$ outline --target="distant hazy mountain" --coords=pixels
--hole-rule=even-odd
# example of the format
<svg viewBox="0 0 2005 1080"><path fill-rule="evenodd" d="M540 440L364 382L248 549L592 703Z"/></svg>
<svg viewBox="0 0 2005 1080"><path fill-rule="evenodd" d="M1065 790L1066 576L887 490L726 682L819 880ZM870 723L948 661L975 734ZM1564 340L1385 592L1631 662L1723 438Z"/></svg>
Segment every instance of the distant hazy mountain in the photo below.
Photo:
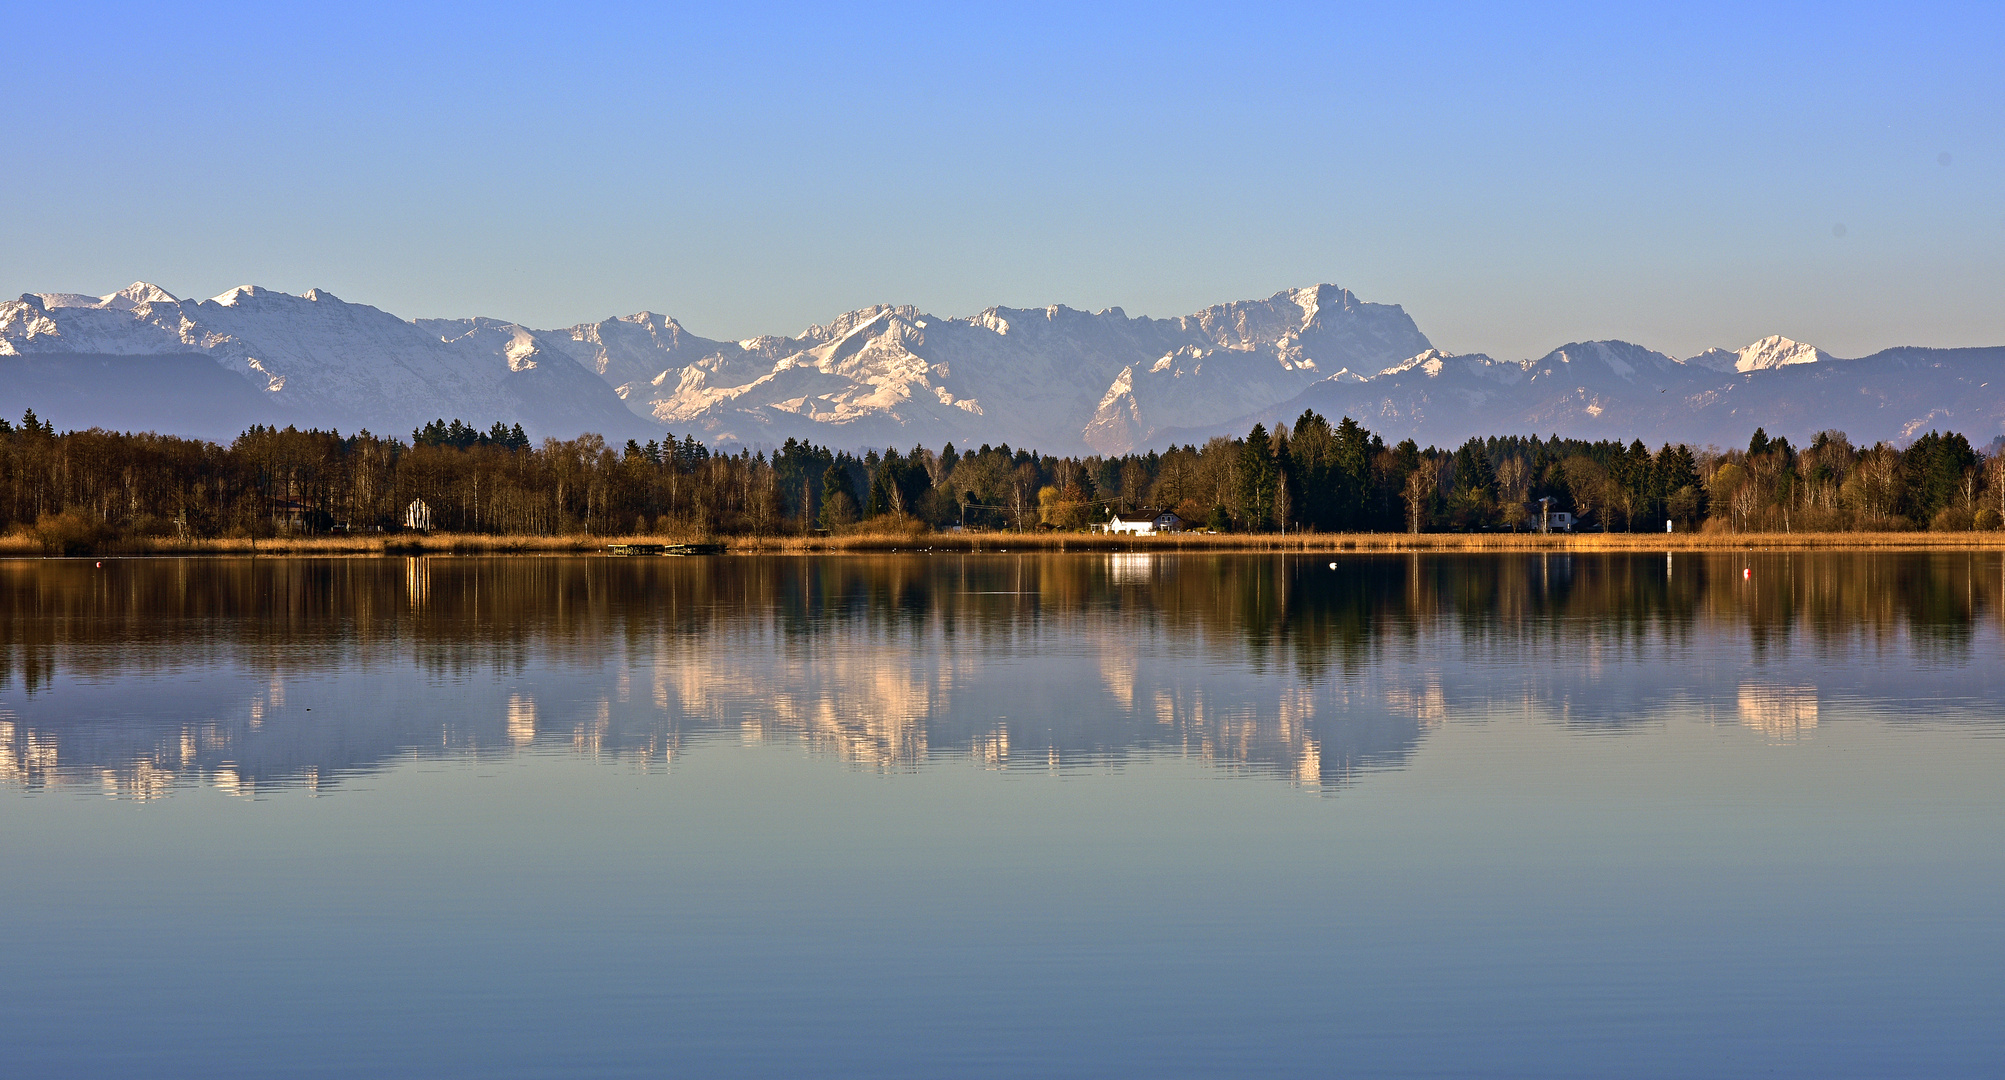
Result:
<svg viewBox="0 0 2005 1080"><path fill-rule="evenodd" d="M62 427L116 426L228 439L252 423L278 423L402 434L432 418L504 419L543 433L571 434L588 429L621 438L654 428L628 412L612 389L573 362L540 363L519 342L533 333L489 320L454 321L447 332L313 290L301 297L244 286L207 301L183 301L150 284L138 283L106 297L35 293L0 305L0 405L14 415L31 406ZM189 367L190 357L205 357L222 379Z"/></svg>
<svg viewBox="0 0 2005 1080"><path fill-rule="evenodd" d="M1162 432L1161 439L1197 443L1212 435L1241 433L1257 422L1292 420L1307 408L1332 417L1349 415L1391 440L1410 436L1423 444L1455 446L1473 434L1520 433L1724 446L1744 444L1757 426L1800 442L1827 428L1844 431L1856 442L1907 441L1931 429L1958 430L1980 446L2005 431L2005 347L1950 349L1895 348L1852 360L1835 359L1808 346L1772 336L1737 352L1718 350L1684 361L1620 341L1570 343L1535 361L1502 362L1484 356L1429 353L1387 369L1368 380L1324 379L1285 401L1213 426Z"/></svg>
<svg viewBox="0 0 2005 1080"><path fill-rule="evenodd" d="M1759 424L1796 439L1835 426L1862 440L1906 438L1930 427L1956 427L1982 442L2004 428L2005 350L1895 350L1843 361L1780 336L1683 360L1623 342L1571 343L1533 362L1439 354L1399 306L1367 303L1329 284L1167 319L1129 318L1121 310L994 309L949 319L902 307L867 307L791 336L718 341L692 335L672 318L647 312L553 331L487 318L409 321L314 290L300 297L247 286L198 303L141 282L108 297L34 293L0 305L0 409L12 416L31 406L62 427L113 426L227 438L253 422L404 432L435 417L521 422L534 435L598 432L617 442L673 430L717 444L775 445L791 436L842 447L1007 443L1063 453L1113 453L1242 432L1255 421L1291 420L1305 408L1357 418L1385 436L1451 445L1472 434L1510 432L1736 443Z"/></svg>

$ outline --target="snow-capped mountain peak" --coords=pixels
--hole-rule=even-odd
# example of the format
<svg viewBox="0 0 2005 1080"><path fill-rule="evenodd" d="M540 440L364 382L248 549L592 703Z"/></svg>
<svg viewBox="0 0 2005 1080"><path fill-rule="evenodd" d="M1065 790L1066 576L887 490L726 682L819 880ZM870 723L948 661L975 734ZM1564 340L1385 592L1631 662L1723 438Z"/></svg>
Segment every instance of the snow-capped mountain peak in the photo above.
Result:
<svg viewBox="0 0 2005 1080"><path fill-rule="evenodd" d="M1421 369L1430 377L1437 376L1443 368L1447 355L1436 349L1429 348L1421 352L1377 371L1375 377L1392 376L1417 368Z"/></svg>
<svg viewBox="0 0 2005 1080"><path fill-rule="evenodd" d="M1327 286L1319 285L1307 288L1295 290L1290 294L1290 298L1302 311L1301 328L1305 330L1312 326L1320 309L1323 291Z"/></svg>
<svg viewBox="0 0 2005 1080"><path fill-rule="evenodd" d="M23 303L32 303L43 311L66 308L96 309L106 307L113 301L119 299L119 294L115 293L104 296L70 293L39 293L37 294L23 294L19 301Z"/></svg>
<svg viewBox="0 0 2005 1080"><path fill-rule="evenodd" d="M1771 335L1740 350L1736 370L1743 372L1768 369L1796 364L1820 362L1829 359L1828 355L1813 346L1776 335Z"/></svg>
<svg viewBox="0 0 2005 1080"><path fill-rule="evenodd" d="M233 307L256 298L273 295L272 291L255 285L241 285L211 298L209 302L226 307Z"/></svg>
<svg viewBox="0 0 2005 1080"><path fill-rule="evenodd" d="M70 293L53 293L31 294L44 310L55 308L70 308L128 310L155 303L178 304L178 299L157 286L139 280L116 292L100 296Z"/></svg>
<svg viewBox="0 0 2005 1080"><path fill-rule="evenodd" d="M1772 334L1739 350L1711 349L1687 360L1688 365L1715 371L1745 373L1799 364L1822 362L1832 358L1817 347Z"/></svg>
<svg viewBox="0 0 2005 1080"><path fill-rule="evenodd" d="M142 281L136 281L125 288L102 298L104 306L115 308L132 308L153 304L176 304L180 301L172 294L156 285Z"/></svg>

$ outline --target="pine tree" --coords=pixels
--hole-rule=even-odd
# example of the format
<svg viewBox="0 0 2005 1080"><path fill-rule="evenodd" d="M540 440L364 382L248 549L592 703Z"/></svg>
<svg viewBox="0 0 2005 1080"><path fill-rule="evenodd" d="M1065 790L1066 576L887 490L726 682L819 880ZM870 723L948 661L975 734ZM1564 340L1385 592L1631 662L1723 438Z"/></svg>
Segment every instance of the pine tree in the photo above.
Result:
<svg viewBox="0 0 2005 1080"><path fill-rule="evenodd" d="M848 470L839 461L831 462L822 475L822 501L821 526L827 530L854 522L857 516L857 504Z"/></svg>
<svg viewBox="0 0 2005 1080"><path fill-rule="evenodd" d="M1271 525L1279 478L1275 466L1271 440L1264 425L1256 423L1241 447L1239 478L1241 508L1245 527L1252 531L1263 531Z"/></svg>

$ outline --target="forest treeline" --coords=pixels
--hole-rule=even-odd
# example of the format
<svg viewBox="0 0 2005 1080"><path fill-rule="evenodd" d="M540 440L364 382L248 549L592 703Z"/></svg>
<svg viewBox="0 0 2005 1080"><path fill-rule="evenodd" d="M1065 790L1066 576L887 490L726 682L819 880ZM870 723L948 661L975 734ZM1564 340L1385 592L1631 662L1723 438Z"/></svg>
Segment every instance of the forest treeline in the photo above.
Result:
<svg viewBox="0 0 2005 1080"><path fill-rule="evenodd" d="M155 434L56 430L29 412L18 425L0 419L0 531L36 533L47 547L78 551L112 539L257 537L401 529L422 501L431 529L478 534L760 536L865 528L1084 529L1117 513L1172 510L1191 527L1250 532L1484 531L1534 528L1541 508L1575 515L1578 529L1617 531L1792 531L1997 529L2005 486L2005 454L1980 455L1962 434L1930 432L1906 446L1855 447L1842 433L1826 431L1801 448L1757 430L1745 450L1514 436L1474 438L1454 449L1392 445L1348 417L1335 422L1307 411L1293 423L1145 455L1058 457L1005 445L849 453L791 439L773 452L715 452L691 435L612 447L597 435L533 443L518 426L435 421L404 439L253 426L228 445Z"/></svg>

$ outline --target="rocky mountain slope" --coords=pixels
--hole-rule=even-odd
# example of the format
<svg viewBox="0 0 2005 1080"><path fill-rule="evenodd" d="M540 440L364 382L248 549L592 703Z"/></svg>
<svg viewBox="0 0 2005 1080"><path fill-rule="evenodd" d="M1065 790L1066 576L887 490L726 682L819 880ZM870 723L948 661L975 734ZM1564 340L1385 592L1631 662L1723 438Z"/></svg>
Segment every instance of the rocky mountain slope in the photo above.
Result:
<svg viewBox="0 0 2005 1080"><path fill-rule="evenodd" d="M550 331L490 318L408 320L313 289L301 297L245 286L206 301L187 301L139 282L107 297L33 293L0 305L0 411L33 407L65 428L101 425L227 438L252 422L403 432L436 417L520 422L535 436L597 432L614 441L691 432L714 444L775 445L792 436L843 447L1008 443L1062 453L1115 453L1244 432L1253 422L1291 419L1305 409L1357 418L1385 436L1451 445L1474 433L1527 432L1734 444L1759 424L1797 439L1832 425L1860 440L1907 438L1930 426L1959 428L1981 442L2005 427L2005 351L1898 349L1849 361L1779 336L1682 360L1622 341L1572 343L1532 362L1440 354L1399 306L1364 302L1337 286L1319 285L1167 319L1131 318L1120 310L1007 309L948 319L905 307L866 307L791 336L722 341L695 336L672 318L648 312Z"/></svg>
<svg viewBox="0 0 2005 1080"><path fill-rule="evenodd" d="M594 429L612 437L653 430L627 410L612 389L573 362L539 363L514 344L525 331L480 319L454 323L458 333L448 336L365 305L349 304L319 289L298 297L247 285L205 301L181 301L156 286L140 282L106 297L34 293L0 305L0 406L43 407L46 416L64 427L137 427L228 439L251 423L281 423L400 434L439 416L518 421L538 433L567 434ZM189 355L202 357L235 380L228 390L186 368ZM243 396L237 386L250 387L255 404L232 405ZM139 357L160 358L157 366L135 363Z"/></svg>
<svg viewBox="0 0 2005 1080"><path fill-rule="evenodd" d="M1718 350L1684 361L1620 341L1570 343L1535 361L1498 361L1483 355L1447 356L1432 352L1386 370L1366 381L1327 379L1286 400L1217 425L1163 432L1160 438L1179 443L1244 432L1254 423L1294 419L1306 408L1333 417L1347 414L1390 439L1412 437L1424 445L1454 446L1474 434L1513 433L1627 439L1726 446L1744 444L1756 426L1802 443L1824 428L1844 431L1856 442L1906 442L1931 429L1962 431L1980 446L2005 431L2005 347L1952 349L1895 348L1858 359L1838 359L1788 339L1771 337L1737 351Z"/></svg>

